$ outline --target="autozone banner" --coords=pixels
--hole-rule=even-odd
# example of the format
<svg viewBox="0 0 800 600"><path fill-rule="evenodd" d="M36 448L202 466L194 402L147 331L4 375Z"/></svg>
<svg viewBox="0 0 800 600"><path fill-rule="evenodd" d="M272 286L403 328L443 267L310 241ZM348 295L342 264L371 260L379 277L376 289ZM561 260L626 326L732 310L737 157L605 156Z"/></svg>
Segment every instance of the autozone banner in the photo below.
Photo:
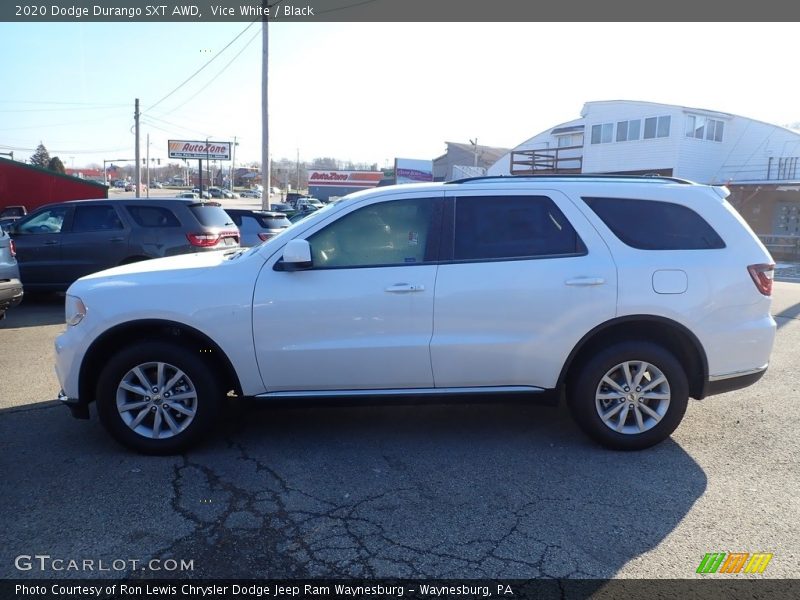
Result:
<svg viewBox="0 0 800 600"><path fill-rule="evenodd" d="M350 188L355 187L362 187L367 188L377 186L383 176L382 172L363 171L312 170L309 174L309 178L308 182L309 186L321 186L344 187Z"/></svg>
<svg viewBox="0 0 800 600"><path fill-rule="evenodd" d="M230 160L231 156L231 142L203 141L168 140L168 158L189 159Z"/></svg>

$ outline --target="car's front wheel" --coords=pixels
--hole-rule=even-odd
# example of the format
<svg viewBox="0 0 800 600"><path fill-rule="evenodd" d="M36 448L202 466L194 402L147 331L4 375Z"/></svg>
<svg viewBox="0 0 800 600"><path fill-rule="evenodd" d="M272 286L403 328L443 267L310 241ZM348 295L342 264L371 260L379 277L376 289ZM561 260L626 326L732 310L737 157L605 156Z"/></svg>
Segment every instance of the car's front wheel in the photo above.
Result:
<svg viewBox="0 0 800 600"><path fill-rule="evenodd" d="M685 413L688 402L688 383L685 371L674 355L659 345L646 342L621 342L605 348L584 363L569 394L569 405L573 418L587 435L604 446L619 450L634 450L647 448L664 440L677 428Z"/></svg>
<svg viewBox="0 0 800 600"><path fill-rule="evenodd" d="M102 371L97 384L96 398L99 417L103 425L115 439L134 450L149 454L170 454L183 451L207 432L213 422L221 397L220 386L209 366L201 357L180 345L155 341L147 341L128 348L111 358Z"/></svg>

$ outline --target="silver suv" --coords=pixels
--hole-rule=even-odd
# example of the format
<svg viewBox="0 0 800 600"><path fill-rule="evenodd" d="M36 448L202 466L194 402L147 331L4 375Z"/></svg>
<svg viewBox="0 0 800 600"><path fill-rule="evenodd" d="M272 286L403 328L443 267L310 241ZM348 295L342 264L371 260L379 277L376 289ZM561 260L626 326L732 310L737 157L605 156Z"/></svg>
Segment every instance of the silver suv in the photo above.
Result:
<svg viewBox="0 0 800 600"><path fill-rule="evenodd" d="M14 242L6 232L0 226L0 319L5 317L6 310L18 304L22 300L23 294L23 288L20 279L19 271L17 263Z"/></svg>
<svg viewBox="0 0 800 600"><path fill-rule="evenodd" d="M670 435L683 418L688 401L753 384L767 369L776 329L770 311L773 265L769 253L726 199L727 190L669 178L541 177L476 178L457 182L391 186L352 194L319 210L260 245L248 250L164 259L145 266L130 265L80 279L67 292L65 333L56 340L56 363L65 401L78 416L88 416L88 403L96 400L101 422L122 442L145 452L175 452L202 436L229 399L227 393L267 399L422 396L521 395L532 400L566 400L577 423L591 437L607 447L631 450L652 446Z"/></svg>

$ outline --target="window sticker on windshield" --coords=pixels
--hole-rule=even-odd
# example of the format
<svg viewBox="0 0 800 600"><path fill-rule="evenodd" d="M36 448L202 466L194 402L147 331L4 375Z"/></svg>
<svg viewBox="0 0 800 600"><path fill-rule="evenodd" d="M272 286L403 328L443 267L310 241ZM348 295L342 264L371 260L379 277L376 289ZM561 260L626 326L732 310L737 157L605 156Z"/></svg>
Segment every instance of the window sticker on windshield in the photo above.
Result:
<svg viewBox="0 0 800 600"><path fill-rule="evenodd" d="M418 245L418 233L416 232L411 231L408 235L408 245L410 246L414 246Z"/></svg>

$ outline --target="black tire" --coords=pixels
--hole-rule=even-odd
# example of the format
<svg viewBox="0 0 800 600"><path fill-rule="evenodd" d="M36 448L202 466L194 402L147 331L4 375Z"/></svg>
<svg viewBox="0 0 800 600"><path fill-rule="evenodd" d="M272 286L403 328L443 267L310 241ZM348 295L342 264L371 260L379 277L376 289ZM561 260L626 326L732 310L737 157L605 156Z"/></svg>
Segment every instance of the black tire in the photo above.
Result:
<svg viewBox="0 0 800 600"><path fill-rule="evenodd" d="M101 423L114 438L125 446L145 454L167 455L182 452L198 441L210 428L214 421L222 398L221 387L211 368L199 355L177 344L155 341L143 341L123 350L111 358L101 372L96 389L97 410ZM138 366L144 366L141 371L149 382L157 382L158 362L163 364L165 386L179 371L185 374L170 387L147 397L119 388L125 378L127 384L144 387L139 378L131 371ZM141 404L149 400L146 411L137 409L120 412L117 402ZM133 425L141 412L145 412L143 420L133 429L125 419ZM179 400L168 399L174 395L180 396ZM160 434L154 437L157 428ZM159 413L157 422L155 413Z"/></svg>
<svg viewBox="0 0 800 600"><path fill-rule="evenodd" d="M573 418L581 429L593 440L606 447L616 450L638 450L648 448L666 439L679 425L687 409L689 390L685 370L672 353L657 344L646 342L627 341L614 344L600 351L585 362L569 392L568 403ZM635 367L641 361L648 363L653 370L644 370L643 381L653 381L644 378L660 372L667 381L669 402L659 399L645 398L640 400L635 389L631 400L617 389L603 383L604 376L616 367L626 363ZM601 409L608 414L611 425L624 428L628 433L618 431L606 424L600 414ZM652 395L665 394L667 389L662 383L647 392ZM637 412L648 429L638 432ZM658 420L650 416L646 409L656 412L663 411ZM624 382L624 371L621 367L616 373L623 376L619 381L613 376L614 383ZM605 396L620 396L612 399L597 398L598 394ZM639 387L646 389L649 383ZM640 402L647 406L642 409Z"/></svg>

